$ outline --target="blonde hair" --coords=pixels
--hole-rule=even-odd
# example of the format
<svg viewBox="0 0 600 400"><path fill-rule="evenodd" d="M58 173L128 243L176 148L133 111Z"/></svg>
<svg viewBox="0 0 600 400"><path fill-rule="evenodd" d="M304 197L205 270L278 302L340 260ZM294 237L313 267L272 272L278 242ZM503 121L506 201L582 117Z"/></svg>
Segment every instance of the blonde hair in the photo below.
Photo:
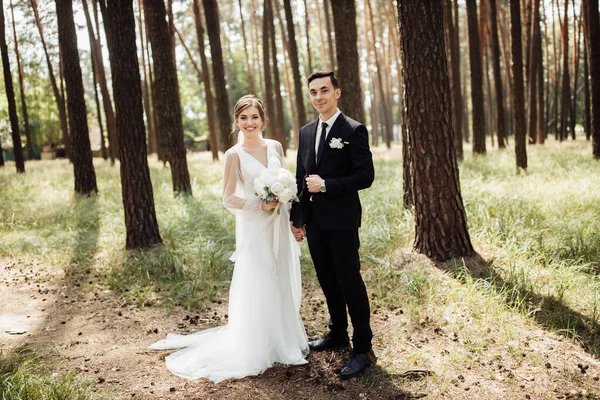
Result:
<svg viewBox="0 0 600 400"><path fill-rule="evenodd" d="M258 98L253 95L245 95L240 98L236 103L234 107L234 120L232 126L232 134L237 131L237 121L241 113L247 109L251 107L256 107L263 122L267 120L264 107L262 103Z"/></svg>

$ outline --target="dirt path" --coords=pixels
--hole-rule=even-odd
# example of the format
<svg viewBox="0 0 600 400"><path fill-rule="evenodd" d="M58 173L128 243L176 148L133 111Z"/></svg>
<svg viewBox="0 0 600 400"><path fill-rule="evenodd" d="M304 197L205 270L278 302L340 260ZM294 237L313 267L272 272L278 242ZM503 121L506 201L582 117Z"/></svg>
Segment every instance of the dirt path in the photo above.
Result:
<svg viewBox="0 0 600 400"><path fill-rule="evenodd" d="M261 376L223 382L217 385L205 380L191 382L171 375L163 365L166 352L148 351L147 346L172 331L187 333L224 323L227 306L226 301L215 302L211 308L202 313L176 308L170 311L161 306L138 308L101 285L94 276L74 287L64 286L61 274L41 265L21 265L5 260L0 262L0 351L5 353L23 344L33 345L57 372L77 371L80 376L95 380L98 391L110 398L177 399L394 399L418 398L426 393L429 398L467 399L558 398L600 398L600 362L591 358L576 345L556 335L524 323L522 340L514 346L522 353L515 356L509 346L493 346L478 354L469 354L455 333L447 332L425 320L418 327L407 326L407 319L400 308L393 312L374 311L375 349L380 361L362 377L348 381L340 381L335 374L349 354L325 353L311 354L307 366L271 369ZM305 289L303 315L310 338L319 336L326 320L321 294L316 289ZM11 329L26 330L23 335L10 335L4 332ZM398 261L398 267L407 267L413 260L409 258Z"/></svg>

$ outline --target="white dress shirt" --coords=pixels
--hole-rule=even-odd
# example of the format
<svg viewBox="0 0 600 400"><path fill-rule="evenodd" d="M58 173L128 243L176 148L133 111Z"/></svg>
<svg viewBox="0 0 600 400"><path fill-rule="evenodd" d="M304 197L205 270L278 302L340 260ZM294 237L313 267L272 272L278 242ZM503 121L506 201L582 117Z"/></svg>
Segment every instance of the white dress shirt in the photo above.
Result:
<svg viewBox="0 0 600 400"><path fill-rule="evenodd" d="M323 122L327 123L326 134L326 138L325 136L326 140L331 130L332 126L338 117L341 113L341 112L338 108L335 114L330 118L326 121L322 121L320 117L318 122L316 134L315 147L315 157L318 157L318 150L322 128L322 126Z"/></svg>

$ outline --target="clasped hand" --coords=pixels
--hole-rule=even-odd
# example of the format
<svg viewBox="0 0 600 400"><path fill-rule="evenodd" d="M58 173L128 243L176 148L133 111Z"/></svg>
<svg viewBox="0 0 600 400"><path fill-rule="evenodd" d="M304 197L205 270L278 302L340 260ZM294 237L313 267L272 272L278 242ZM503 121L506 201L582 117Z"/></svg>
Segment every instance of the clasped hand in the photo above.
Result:
<svg viewBox="0 0 600 400"><path fill-rule="evenodd" d="M297 242L302 242L306 236L306 233L304 228L296 228L293 224L293 222L290 222L290 227L294 237Z"/></svg>
<svg viewBox="0 0 600 400"><path fill-rule="evenodd" d="M310 175L306 178L307 187L310 193L319 193L320 191L321 184L323 183L323 179L318 175L314 174Z"/></svg>

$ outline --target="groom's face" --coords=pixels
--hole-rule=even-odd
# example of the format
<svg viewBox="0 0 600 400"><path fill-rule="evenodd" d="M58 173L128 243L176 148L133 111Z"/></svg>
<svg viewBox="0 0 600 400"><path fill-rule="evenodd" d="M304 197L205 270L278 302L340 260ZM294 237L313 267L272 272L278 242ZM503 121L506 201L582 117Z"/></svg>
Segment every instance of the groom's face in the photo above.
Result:
<svg viewBox="0 0 600 400"><path fill-rule="evenodd" d="M334 89L330 77L324 77L322 78L317 78L310 82L309 87L312 105L321 116L330 116L334 114L337 109L337 102L341 94L341 89Z"/></svg>

